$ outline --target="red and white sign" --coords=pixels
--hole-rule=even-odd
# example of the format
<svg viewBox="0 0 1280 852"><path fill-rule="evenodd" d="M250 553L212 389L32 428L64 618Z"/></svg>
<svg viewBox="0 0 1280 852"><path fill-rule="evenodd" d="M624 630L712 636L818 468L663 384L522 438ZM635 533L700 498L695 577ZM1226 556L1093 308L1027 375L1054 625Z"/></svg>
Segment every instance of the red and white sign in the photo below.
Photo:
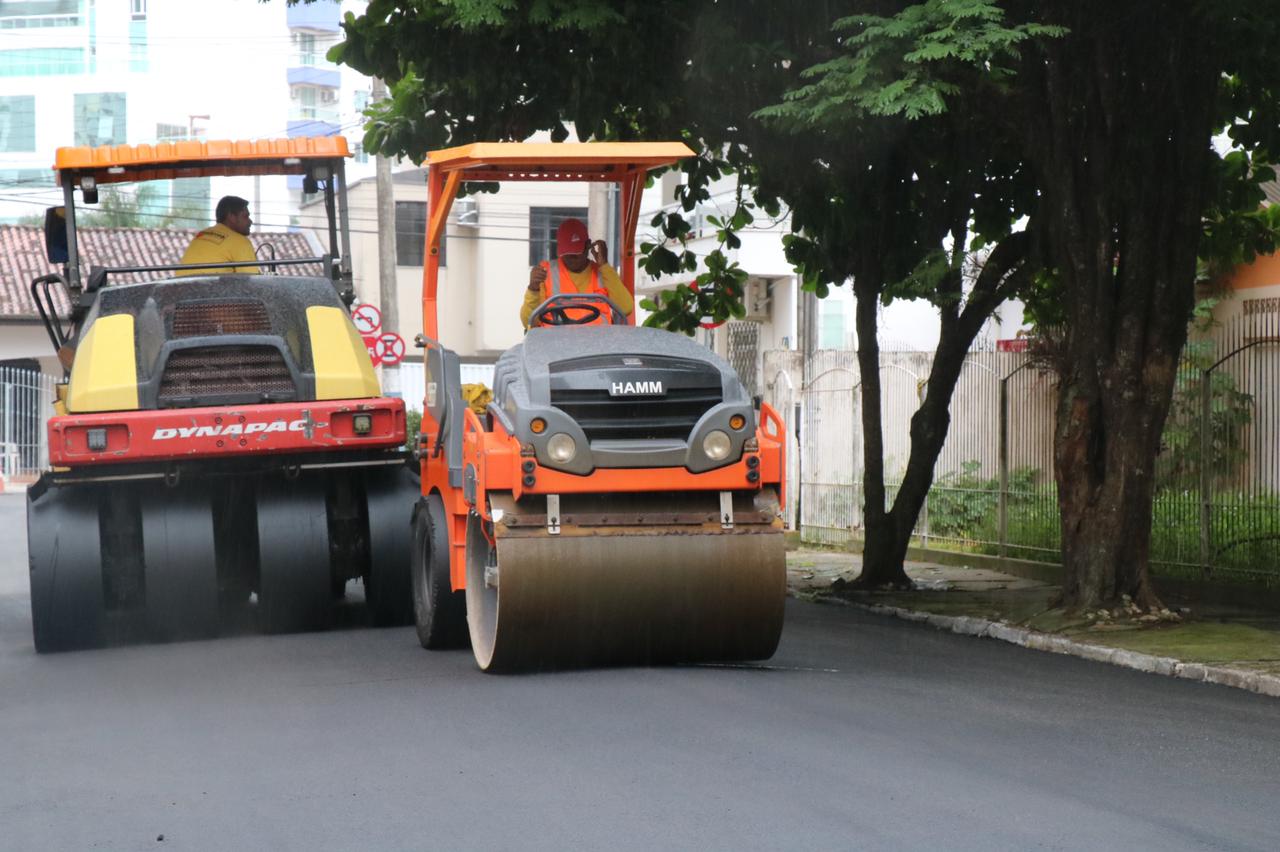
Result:
<svg viewBox="0 0 1280 852"><path fill-rule="evenodd" d="M374 349L375 363L385 366L392 366L401 362L406 354L405 343L402 337L395 333L388 332L378 336Z"/></svg>
<svg viewBox="0 0 1280 852"><path fill-rule="evenodd" d="M362 336L375 335L381 327L381 315L379 310L376 306L369 304L360 304L355 306L352 312L352 320L358 332Z"/></svg>
<svg viewBox="0 0 1280 852"><path fill-rule="evenodd" d="M380 363L377 349L380 336L376 334L370 334L368 335L362 335L362 341L364 342L370 358L374 365L376 366Z"/></svg>
<svg viewBox="0 0 1280 852"><path fill-rule="evenodd" d="M998 352L1024 353L1028 351L1031 339L1023 337L1024 338L1001 339L996 341L996 347Z"/></svg>

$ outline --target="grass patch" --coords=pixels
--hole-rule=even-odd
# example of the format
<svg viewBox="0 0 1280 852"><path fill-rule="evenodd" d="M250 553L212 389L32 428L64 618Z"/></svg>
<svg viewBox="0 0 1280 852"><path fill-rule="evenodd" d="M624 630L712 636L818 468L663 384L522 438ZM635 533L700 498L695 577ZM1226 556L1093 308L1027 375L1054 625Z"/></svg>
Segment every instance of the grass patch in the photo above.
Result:
<svg viewBox="0 0 1280 852"><path fill-rule="evenodd" d="M1244 624L1193 621L1188 623L1154 626L1129 631L1115 632L1090 631L1079 637L1096 643L1159 656L1171 657L1187 662L1214 664L1243 661L1250 661L1280 664L1280 635Z"/></svg>

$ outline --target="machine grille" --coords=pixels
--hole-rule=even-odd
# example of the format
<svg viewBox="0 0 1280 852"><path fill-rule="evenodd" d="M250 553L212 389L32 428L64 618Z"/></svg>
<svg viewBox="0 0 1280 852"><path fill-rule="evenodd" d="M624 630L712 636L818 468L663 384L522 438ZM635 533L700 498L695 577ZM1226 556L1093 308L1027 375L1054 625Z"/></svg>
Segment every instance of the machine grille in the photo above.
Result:
<svg viewBox="0 0 1280 852"><path fill-rule="evenodd" d="M290 399L296 396L294 381L287 364L279 351L271 346L209 346L174 351L168 358L158 394L159 404L188 403L193 400L226 397L265 399Z"/></svg>
<svg viewBox="0 0 1280 852"><path fill-rule="evenodd" d="M691 431L703 414L722 401L721 387L668 388L664 397L638 398L614 398L605 389L551 389L551 404L568 414L583 428L588 440L625 440L670 439L687 440Z"/></svg>
<svg viewBox="0 0 1280 852"><path fill-rule="evenodd" d="M271 324L265 305L261 301L252 299L216 301L181 301L175 307L171 337L178 338L232 334L271 334Z"/></svg>

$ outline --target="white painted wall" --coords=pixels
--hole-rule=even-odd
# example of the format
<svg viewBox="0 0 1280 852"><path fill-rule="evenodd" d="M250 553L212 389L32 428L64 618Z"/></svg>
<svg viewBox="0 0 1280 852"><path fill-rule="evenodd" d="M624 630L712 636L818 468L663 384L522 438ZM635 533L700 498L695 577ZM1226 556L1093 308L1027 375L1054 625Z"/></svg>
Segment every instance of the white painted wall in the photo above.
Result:
<svg viewBox="0 0 1280 852"><path fill-rule="evenodd" d="M54 353L52 345L42 324L38 322L25 322L6 321L0 327L0 361L34 358L39 360L42 373L61 376L62 372Z"/></svg>

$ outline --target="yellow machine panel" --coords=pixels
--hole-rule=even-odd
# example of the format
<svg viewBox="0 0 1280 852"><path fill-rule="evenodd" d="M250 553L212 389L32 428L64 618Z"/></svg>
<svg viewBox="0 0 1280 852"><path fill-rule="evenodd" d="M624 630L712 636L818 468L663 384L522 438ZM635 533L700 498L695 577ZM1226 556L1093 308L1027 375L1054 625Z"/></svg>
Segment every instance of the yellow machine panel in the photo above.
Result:
<svg viewBox="0 0 1280 852"><path fill-rule="evenodd" d="M138 408L138 395L134 327L134 317L128 314L116 314L100 318L92 324L78 346L69 381L66 407L72 413L107 411L134 410Z"/></svg>
<svg viewBox="0 0 1280 852"><path fill-rule="evenodd" d="M377 397L382 393L365 345L347 315L339 308L312 305L306 310L315 376L317 400Z"/></svg>

